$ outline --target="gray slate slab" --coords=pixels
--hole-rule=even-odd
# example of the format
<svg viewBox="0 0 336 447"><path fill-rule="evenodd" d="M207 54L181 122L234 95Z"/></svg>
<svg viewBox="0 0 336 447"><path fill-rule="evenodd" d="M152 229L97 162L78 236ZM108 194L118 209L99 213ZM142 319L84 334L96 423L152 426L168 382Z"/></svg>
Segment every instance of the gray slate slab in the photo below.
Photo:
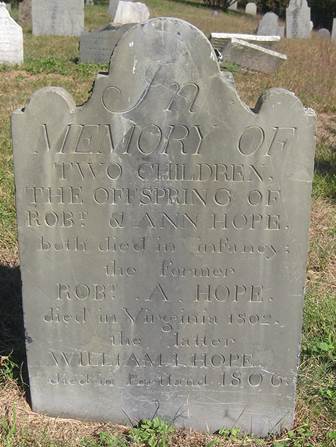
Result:
<svg viewBox="0 0 336 447"><path fill-rule="evenodd" d="M80 37L80 62L85 63L104 64L109 63L112 53L121 36L133 25L131 24L118 26L110 24L108 26L100 30L82 33Z"/></svg>
<svg viewBox="0 0 336 447"><path fill-rule="evenodd" d="M42 35L79 36L84 30L84 0L32 0L32 29L33 35Z"/></svg>
<svg viewBox="0 0 336 447"><path fill-rule="evenodd" d="M288 91L274 88L263 94L253 111L241 102L231 80L221 74L211 42L198 30L184 21L170 18L157 18L131 28L118 43L112 55L109 74L98 76L90 99L79 107L63 88L47 87L35 92L24 109L15 112L12 119L18 227L23 288L23 300L30 385L33 410L55 416L128 423L157 414L179 425L212 432L222 427L237 427L260 436L292 426L301 329L315 137L315 114Z"/></svg>
<svg viewBox="0 0 336 447"><path fill-rule="evenodd" d="M287 61L287 56L283 54L255 44L234 38L232 38L227 45L226 45L221 53L222 58L221 61L224 66L228 62L236 64L244 68L252 70L270 74L275 72L283 62Z"/></svg>

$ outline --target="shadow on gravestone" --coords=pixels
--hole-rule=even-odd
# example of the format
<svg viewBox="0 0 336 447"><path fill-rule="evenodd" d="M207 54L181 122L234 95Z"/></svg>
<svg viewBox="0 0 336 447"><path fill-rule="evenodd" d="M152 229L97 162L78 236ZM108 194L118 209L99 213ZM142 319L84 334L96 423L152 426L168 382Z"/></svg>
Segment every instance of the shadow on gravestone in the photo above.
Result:
<svg viewBox="0 0 336 447"><path fill-rule="evenodd" d="M181 426L212 432L222 427L239 427L244 431L263 436L292 426L300 341L311 186L313 172L315 117L291 92L274 88L263 94L253 111L241 102L231 82L221 75L212 45L200 31L184 21L160 17L135 26L125 33L112 54L109 75L98 75L90 99L78 108L66 90L49 86L34 93L25 109L14 112L12 121L25 328L31 344L27 345L29 374L33 409L50 415L125 423L158 415Z"/></svg>

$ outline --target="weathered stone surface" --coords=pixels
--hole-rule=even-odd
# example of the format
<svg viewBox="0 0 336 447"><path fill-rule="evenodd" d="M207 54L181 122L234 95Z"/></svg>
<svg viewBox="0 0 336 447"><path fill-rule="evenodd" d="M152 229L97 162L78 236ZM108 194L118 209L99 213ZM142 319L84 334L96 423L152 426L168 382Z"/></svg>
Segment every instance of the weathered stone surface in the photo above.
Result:
<svg viewBox="0 0 336 447"><path fill-rule="evenodd" d="M259 24L257 32L258 35L265 36L269 35L270 36L283 36L283 27L279 25L279 19L278 15L272 12L267 12L262 18Z"/></svg>
<svg viewBox="0 0 336 447"><path fill-rule="evenodd" d="M23 110L15 112L12 120L23 299L32 403L34 410L53 415L126 423L158 414L180 425L210 431L233 426L262 436L292 426L296 377L300 339L311 186L313 171L315 116L292 93L275 88L264 94L253 111L242 103L231 83L221 74L211 44L203 34L185 22L164 17L135 26L122 36L112 55L109 74L97 77L91 98L78 108L64 89L47 87L36 92Z"/></svg>
<svg viewBox="0 0 336 447"><path fill-rule="evenodd" d="M336 40L336 18L334 18L333 21L332 34L331 36L332 40Z"/></svg>
<svg viewBox="0 0 336 447"><path fill-rule="evenodd" d="M330 39L331 38L331 34L329 30L325 28L322 28L318 30L318 36L322 38Z"/></svg>
<svg viewBox="0 0 336 447"><path fill-rule="evenodd" d="M23 1L19 3L19 22L23 24L30 23L31 23L32 19L32 0L23 0Z"/></svg>
<svg viewBox="0 0 336 447"><path fill-rule="evenodd" d="M211 43L214 48L220 52L222 52L226 46L230 43L232 38L246 41L257 44L261 46L265 46L268 47L273 45L281 40L281 36L261 36L249 34L227 33L211 33L210 38Z"/></svg>
<svg viewBox="0 0 336 447"><path fill-rule="evenodd" d="M144 3L138 2L126 1L120 0L114 18L113 23L119 24L142 23L149 19L150 15L149 9Z"/></svg>
<svg viewBox="0 0 336 447"><path fill-rule="evenodd" d="M0 64L21 64L23 61L23 36L22 29L14 20L10 15L5 3L0 1Z"/></svg>
<svg viewBox="0 0 336 447"><path fill-rule="evenodd" d="M132 24L117 26L111 24L104 28L104 29L93 32L82 33L80 39L80 63L93 63L97 64L104 63L109 63L114 48L121 37L132 25Z"/></svg>
<svg viewBox="0 0 336 447"><path fill-rule="evenodd" d="M310 8L308 7L307 0L290 0L289 6L286 10L286 34L287 38L309 38L311 33L311 17Z"/></svg>
<svg viewBox="0 0 336 447"><path fill-rule="evenodd" d="M255 3L251 2L248 2L245 8L245 12L246 14L255 15L257 14L257 5Z"/></svg>
<svg viewBox="0 0 336 447"><path fill-rule="evenodd" d="M281 53L241 40L234 38L233 37L221 52L222 58L222 62L224 65L228 62L237 64L241 67L266 73L272 73L276 71L281 64L287 60L287 56Z"/></svg>
<svg viewBox="0 0 336 447"><path fill-rule="evenodd" d="M32 0L32 30L34 35L52 35L79 36L84 29L84 0Z"/></svg>

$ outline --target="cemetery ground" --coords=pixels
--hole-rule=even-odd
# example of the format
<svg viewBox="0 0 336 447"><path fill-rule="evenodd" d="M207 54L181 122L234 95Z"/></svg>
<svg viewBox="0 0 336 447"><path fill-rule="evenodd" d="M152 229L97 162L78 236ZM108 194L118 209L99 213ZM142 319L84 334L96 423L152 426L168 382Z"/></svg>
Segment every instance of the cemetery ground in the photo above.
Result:
<svg viewBox="0 0 336 447"><path fill-rule="evenodd" d="M126 447L130 445L143 445L152 447L179 446L211 447L220 446L318 447L336 446L336 170L336 44L316 37L302 41L283 40L277 48L288 55L288 60L274 76L243 72L233 65L227 68L233 72L238 91L243 101L253 108L261 92L271 87L282 87L295 92L306 106L312 107L318 114L318 125L309 255L305 299L304 324L298 386L295 429L276 438L261 440L244 436L234 429L220 430L218 434L210 435L174 429L159 420L140 424L136 430L104 423L83 423L78 421L50 418L32 413L25 397L24 341L20 292L20 277L16 235L13 162L10 134L10 114L17 108L23 106L34 91L45 86L62 86L71 93L79 104L87 99L93 81L98 72L106 70L106 66L78 64L78 38L32 37L30 29L25 28L25 64L19 67L0 67L0 317L0 447L38 447ZM205 32L253 32L256 27L256 19L234 13L214 15L212 10L188 1L147 0L153 16L175 16L189 21ZM106 5L86 7L86 29L93 30L105 25L109 20Z"/></svg>

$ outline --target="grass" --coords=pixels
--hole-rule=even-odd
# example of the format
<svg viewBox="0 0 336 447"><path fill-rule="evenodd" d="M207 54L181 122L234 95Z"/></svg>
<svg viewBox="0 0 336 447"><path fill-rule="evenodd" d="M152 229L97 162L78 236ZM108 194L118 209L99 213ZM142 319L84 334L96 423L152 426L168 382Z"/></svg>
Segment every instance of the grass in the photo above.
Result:
<svg viewBox="0 0 336 447"><path fill-rule="evenodd" d="M19 67L0 66L0 203L0 447L121 447L142 445L152 447L178 446L195 447L253 446L278 447L336 447L336 304L336 45L315 37L311 40L295 41L283 40L277 47L288 55L288 61L273 75L242 72L232 67L238 91L242 99L252 107L265 89L276 86L293 90L306 106L313 107L318 113L317 149L313 190L313 202L310 232L310 247L307 276L301 363L300 367L295 429L274 439L259 440L244 436L237 429L221 430L216 436L180 430L173 431L164 421L143 421L134 429L106 424L83 423L79 421L55 419L32 413L25 398L24 372L21 366L24 362L24 353L22 325L22 311L20 305L20 273L18 267L15 215L13 165L9 121L12 111L22 106L36 89L49 85L62 86L73 95L78 104L87 99L93 81L99 71L106 70L106 66L78 64L78 38L35 37L31 35L29 27L25 27L25 63ZM153 16L176 16L191 22L208 34L212 31L253 32L256 27L256 19L235 13L214 15L212 10L199 3L186 0L147 0ZM92 30L103 26L109 21L105 6L87 7L86 28Z"/></svg>

